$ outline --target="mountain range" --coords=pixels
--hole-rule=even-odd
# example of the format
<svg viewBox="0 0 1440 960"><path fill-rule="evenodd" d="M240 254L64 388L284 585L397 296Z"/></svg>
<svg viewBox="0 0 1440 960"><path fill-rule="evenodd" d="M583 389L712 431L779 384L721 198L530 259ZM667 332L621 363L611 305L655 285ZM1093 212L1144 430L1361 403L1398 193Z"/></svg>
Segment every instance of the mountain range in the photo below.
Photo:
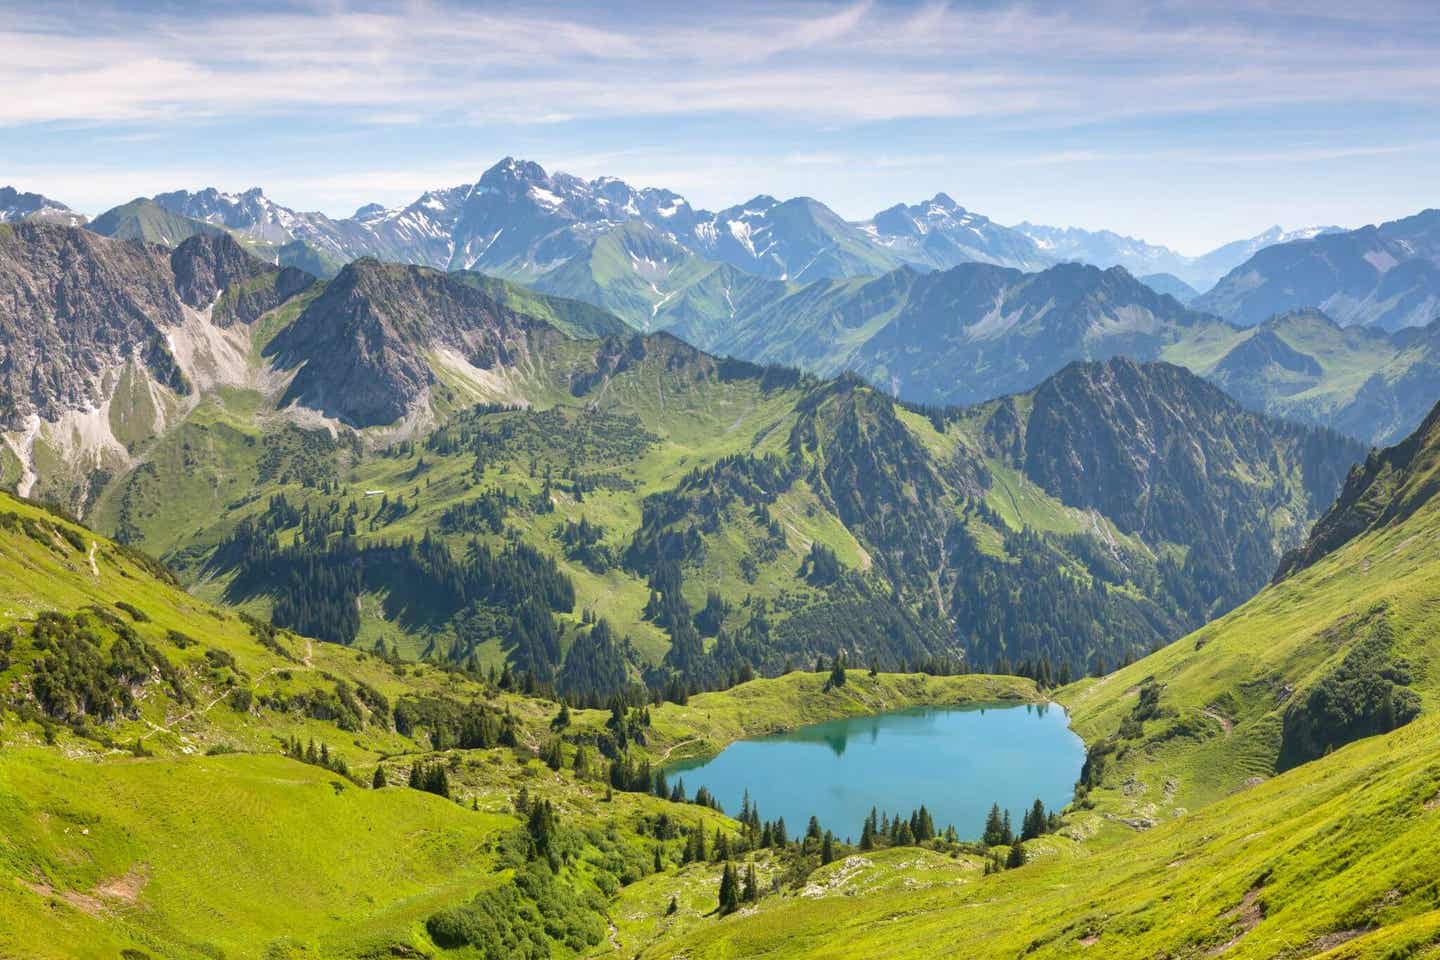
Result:
<svg viewBox="0 0 1440 960"><path fill-rule="evenodd" d="M892 208L861 224L848 223L823 204L805 197L782 201L763 195L718 212L693 209L680 195L664 189L637 189L608 176L589 181L562 173L549 174L536 163L507 158L486 171L475 184L431 191L401 209L364 206L341 221L316 213L300 213L274 203L257 188L236 195L208 189L158 194L151 202L178 216L226 228L285 262L328 262L332 268L362 255L447 269L475 269L512 278L532 279L568 261L601 236L627 223L646 224L694 255L771 279L792 281L869 274L910 262L939 267L977 258L1031 267L1047 262L1024 237L963 209L942 194L925 204Z"/></svg>
<svg viewBox="0 0 1440 960"><path fill-rule="evenodd" d="M260 258L329 278L355 257L481 272L524 282L543 294L592 303L642 331L666 329L704 349L757 362L792 364L827 376L853 369L905 400L925 404L973 403L1003 392L1030 390L1069 361L1122 355L1178 362L1216 380L1253 408L1347 431L1364 440L1389 441L1407 433L1424 413L1433 365L1424 333L1435 307L1435 218L1428 214L1360 230L1269 231L1194 259L1188 268L1219 271L1250 255L1207 294L1197 294L1178 274L1137 271L1184 265L1161 248L1109 233L1023 225L1011 230L966 210L942 193L921 204L895 206L862 223L849 223L815 200L760 197L717 213L695 209L671 190L635 189L612 177L584 180L507 157L471 185L432 191L400 210L368 205L346 220L291 210L272 202L257 188L240 193L175 191L133 201L97 217L90 229L107 235L174 246L191 235L227 232ZM1376 326L1395 332L1396 340L1334 334L1306 372L1268 361L1275 348L1267 332L1229 359L1216 349L1240 347L1240 330L1301 309L1318 309L1343 326ZM1055 260L1073 257L1122 262L1141 282ZM1175 297L1168 308L1151 291Z"/></svg>
<svg viewBox="0 0 1440 960"><path fill-rule="evenodd" d="M11 223L37 219L77 226L83 225L86 221L85 217L59 202L35 193L23 193L10 186L0 187L0 223Z"/></svg>
<svg viewBox="0 0 1440 960"><path fill-rule="evenodd" d="M294 211L272 201L258 188L232 194L213 189L160 193L150 200L173 214L228 229L286 263L322 265L327 273L362 255L447 269L475 269L519 279L532 279L574 257L597 238L626 223L645 223L694 255L770 279L794 282L871 275L905 264L925 269L944 269L963 262L991 263L1031 271L1066 261L1124 267L1137 276L1167 273L1202 291L1262 247L1337 231L1333 226L1285 232L1279 226L1195 258L1111 232L1022 224L1008 228L961 206L943 192L916 204L897 204L862 222L848 222L818 201L803 197L782 201L764 194L718 212L695 209L681 196L663 188L636 189L615 178L584 179L547 171L533 162L506 158L486 171L475 184L428 191L407 206L391 209L370 203L344 219Z"/></svg>
<svg viewBox="0 0 1440 960"><path fill-rule="evenodd" d="M192 236L173 250L104 238L90 231L25 222L0 235L0 275L29 310L7 320L6 341L33 352L8 358L4 480L23 493L61 500L122 540L165 556L196 588L329 639L385 643L459 662L473 656L553 675L564 667L562 640L577 621L521 632L514 601L456 584L433 557L393 555L405 538L502 550L517 543L573 600L566 611L599 610L636 645L626 671L711 685L745 664L765 669L816 655L821 638L842 630L858 655L896 665L949 655L985 662L1045 657L1078 670L1096 654L1117 659L1187 630L1253 592L1331 498L1362 447L1339 436L1250 414L1211 385L1177 367L1121 360L1068 366L1002 406L920 412L849 376L824 381L789 368L718 359L663 333L639 336L606 312L473 273L356 259L328 282L254 258L228 233ZM1014 564L1073 601L1043 614L1018 595L994 592L995 573ZM726 626L727 656L699 661L690 614L718 603L710 622ZM1067 265L1135 286L1161 310L1181 309L1121 272ZM331 561L365 572L349 587L326 580ZM1034 275L971 264L1009 284ZM300 608L273 605L279 596L315 597ZM1172 505L1163 475L1190 496ZM1196 435L1207 437L1209 456L1191 456ZM905 272L924 282L946 274Z"/></svg>
<svg viewBox="0 0 1440 960"><path fill-rule="evenodd" d="M1253 325L1279 313L1310 307L1321 309L1342 325L1372 326L1387 330L1425 326L1440 318L1440 210L1431 209L1401 220L1264 247L1224 276L1215 287L1193 301L1192 306L1242 325Z"/></svg>
<svg viewBox="0 0 1440 960"><path fill-rule="evenodd" d="M83 226L45 198L10 196L0 231L0 784L0 955L55 960L335 957L933 957L1431 957L1439 944L1440 770L1435 761L1440 569L1440 321L1425 322L1431 216L1265 247L1189 306L1121 265L975 262L1023 255L996 226L941 197L847 224L813 201L760 199L714 215L610 181L579 181L513 161L410 218L367 207L342 222L275 208L259 191L142 197ZM734 742L828 721L942 706L1071 728L1074 781L1020 815L938 829L926 806L857 824L764 820L751 792L727 812L691 766ZM846 740L810 729L789 744L830 761ZM1040 756L1006 741L1007 763Z"/></svg>
<svg viewBox="0 0 1440 960"><path fill-rule="evenodd" d="M1106 230L1095 231L1072 227L1059 228L1023 222L1012 228L1033 240L1046 255L1057 260L1082 262L1102 267L1121 266L1136 276L1169 274L1191 288L1202 291L1210 289L1220 278L1265 247L1340 231L1339 227L1314 227L1288 231L1276 225L1250 238L1230 242L1200 256L1190 257L1168 248Z"/></svg>

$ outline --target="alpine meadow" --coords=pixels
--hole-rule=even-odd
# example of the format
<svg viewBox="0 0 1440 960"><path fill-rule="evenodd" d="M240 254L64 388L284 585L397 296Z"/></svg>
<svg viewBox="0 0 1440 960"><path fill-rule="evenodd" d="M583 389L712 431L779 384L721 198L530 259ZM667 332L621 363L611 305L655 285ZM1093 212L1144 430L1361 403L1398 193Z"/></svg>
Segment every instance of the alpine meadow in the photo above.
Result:
<svg viewBox="0 0 1440 960"><path fill-rule="evenodd" d="M763 0L719 7L466 1L53 4L0 0L0 334L0 960L1046 960L1440 960L1440 211L1425 191L1440 163L1440 20L1428 4L923 0Z"/></svg>

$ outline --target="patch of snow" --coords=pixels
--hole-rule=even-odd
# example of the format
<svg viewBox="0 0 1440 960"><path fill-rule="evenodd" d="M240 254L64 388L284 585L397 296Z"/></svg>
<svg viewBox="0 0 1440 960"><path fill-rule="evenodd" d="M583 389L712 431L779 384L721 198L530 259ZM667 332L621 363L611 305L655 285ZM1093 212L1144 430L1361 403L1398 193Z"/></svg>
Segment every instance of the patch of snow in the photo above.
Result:
<svg viewBox="0 0 1440 960"><path fill-rule="evenodd" d="M747 250L752 257L756 256L755 249L751 236L750 224L741 220L730 220L727 225L731 236Z"/></svg>

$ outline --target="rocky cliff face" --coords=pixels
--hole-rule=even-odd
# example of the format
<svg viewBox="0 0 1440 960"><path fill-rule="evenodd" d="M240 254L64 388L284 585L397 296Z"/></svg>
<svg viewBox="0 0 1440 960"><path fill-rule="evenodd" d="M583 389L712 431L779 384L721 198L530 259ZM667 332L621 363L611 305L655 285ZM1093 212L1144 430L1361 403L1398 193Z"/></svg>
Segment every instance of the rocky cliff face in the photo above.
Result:
<svg viewBox="0 0 1440 960"><path fill-rule="evenodd" d="M20 429L31 416L53 421L66 411L92 407L103 399L105 375L133 359L139 359L157 381L181 392L187 388L166 342L165 327L180 324L183 312L165 251L141 245L111 241L87 231L31 221L0 227L0 351L0 391L9 400L0 411L0 420L7 429Z"/></svg>
<svg viewBox="0 0 1440 960"><path fill-rule="evenodd" d="M1368 530L1403 521L1428 500L1440 493L1440 405L1436 405L1415 432L1397 445L1375 451L1351 469L1340 495L1314 526L1304 543L1283 557L1275 576L1278 581L1309 566Z"/></svg>
<svg viewBox="0 0 1440 960"><path fill-rule="evenodd" d="M481 373L499 373L531 357L534 340L561 336L553 327L507 308L481 289L429 268L385 264L366 259L349 264L297 318L271 342L266 352L281 369L298 369L283 402L297 401L358 428L392 423L414 411L437 381L431 357Z"/></svg>
<svg viewBox="0 0 1440 960"><path fill-rule="evenodd" d="M1365 454L1361 444L1330 431L1293 425L1247 411L1213 385L1174 365L1116 359L1101 363L1079 363L1068 366L1024 398L999 401L987 427L992 441L1033 481L1068 505L1097 510L1123 530L1152 543L1184 543L1193 574L1215 580L1218 595L1237 603L1264 582L1283 550L1293 545L1339 489L1346 469Z"/></svg>
<svg viewBox="0 0 1440 960"><path fill-rule="evenodd" d="M248 323L308 288L315 278L293 267L279 268L259 260L249 254L228 234L194 236L180 244L169 257L177 294L184 303L197 310L216 305L216 322L224 326L234 322ZM231 294L227 300L220 299L225 293Z"/></svg>
<svg viewBox="0 0 1440 960"><path fill-rule="evenodd" d="M5 483L24 493L57 498L82 511L111 475L132 466L142 446L163 433L206 392L221 385L265 390L268 377L252 363L249 322L307 288L314 278L256 260L225 234L192 236L173 251L159 245L107 238L93 231L33 220L0 227L0 458Z"/></svg>

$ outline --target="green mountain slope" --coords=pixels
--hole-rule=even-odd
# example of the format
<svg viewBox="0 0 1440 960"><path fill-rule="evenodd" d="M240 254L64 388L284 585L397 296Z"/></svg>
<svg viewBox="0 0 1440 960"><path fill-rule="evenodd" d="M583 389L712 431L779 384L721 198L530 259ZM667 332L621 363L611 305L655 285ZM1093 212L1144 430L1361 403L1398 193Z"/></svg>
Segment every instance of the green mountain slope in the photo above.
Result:
<svg viewBox="0 0 1440 960"><path fill-rule="evenodd" d="M1219 384L1252 409L1339 430L1368 442L1392 442L1415 428L1435 398L1437 324L1388 332L1373 327L1342 327L1314 309L1282 314L1252 327L1237 327L1183 307L1163 284L1156 288L1123 272L1066 263L1031 275L978 262L924 274L908 267L873 277L795 282L757 278L730 266L707 263L647 227L620 228L536 282L538 287L610 308L638 330L666 329L701 349L760 362L792 365L826 376L854 370L906 401L927 404L971 403L1031 388L1070 361L1121 356L1179 363Z"/></svg>
<svg viewBox="0 0 1440 960"><path fill-rule="evenodd" d="M1214 381L1247 406L1291 419L1323 424L1373 443L1394 443L1416 428L1434 403L1437 379L1436 326L1410 328L1392 333L1366 327L1341 327L1320 311L1306 310L1279 315L1248 329L1216 328L1196 337L1178 340L1160 354Z"/></svg>
<svg viewBox="0 0 1440 960"><path fill-rule="evenodd" d="M753 911L653 941L641 956L920 957L952 952L981 957L1157 956L1314 957L1435 956L1440 935L1434 880L1440 859L1440 777L1432 749L1438 735L1434 592L1440 565L1425 545L1440 532L1440 507L1427 480L1439 442L1432 419L1422 432L1380 458L1388 467L1357 471L1336 513L1365 501L1404 505L1372 520L1356 535L1214 623L1121 671L1059 691L1090 750L1086 771L1062 835L1028 841L1029 864L992 876L906 850L862 854L815 874L807 894L772 898Z"/></svg>
<svg viewBox="0 0 1440 960"><path fill-rule="evenodd" d="M39 958L353 957L435 955L473 935L462 922L479 897L500 897L512 931L541 955L580 955L607 948L607 904L618 889L648 877L702 902L719 878L719 864L687 862L682 852L691 829L738 842L738 826L714 810L607 787L609 757L622 758L630 736L609 724L610 711L569 711L569 725L555 726L556 704L508 692L476 676L395 662L275 630L184 594L159 565L41 507L0 494L0 876L0 955ZM713 744L778 726L914 703L1034 700L1038 692L1027 680L991 677L873 677L832 695L818 674L749 684L742 699L724 693L629 716L636 757ZM551 803L545 857L517 804ZM405 785L415 762L446 773L445 797ZM788 853L760 853L766 874L780 875ZM552 770L535 755L553 748L563 751L563 771ZM658 835L654 824L669 821L682 829Z"/></svg>
<svg viewBox="0 0 1440 960"><path fill-rule="evenodd" d="M189 240L170 256L77 231L88 246L63 263L39 243L24 248L62 283L101 275L134 304L134 341L170 351L180 387L134 369L128 348L58 382L94 391L112 410L105 432L67 428L83 402L60 392L38 431L6 434L28 492L65 499L100 528L167 559L195 590L322 639L466 664L503 665L593 699L629 680L710 688L846 651L855 661L952 671L960 661L1068 676L1133 657L1192 628L1256 590L1334 493L1357 447L1254 417L1180 370L1119 364L1071 374L999 408L942 412L907 409L852 376L825 383L790 370L717 359L666 335L623 336L613 315L469 274L358 260L325 285L249 258L229 237ZM64 340L80 303L49 288L31 325ZM1183 436L1205 436L1218 451L1212 463L1188 455ZM1102 464L1065 437L1085 435L1116 455ZM587 641L596 616L615 632L613 646ZM165 416L122 418L123 441L113 412L159 407ZM1187 522L1158 522L1179 501ZM144 252L148 257L129 280L124 265Z"/></svg>
<svg viewBox="0 0 1440 960"><path fill-rule="evenodd" d="M87 225L87 229L104 236L122 240L136 240L173 247L189 237L199 234L214 235L224 232L222 228L176 214L148 199L138 198L132 201L102 213Z"/></svg>

